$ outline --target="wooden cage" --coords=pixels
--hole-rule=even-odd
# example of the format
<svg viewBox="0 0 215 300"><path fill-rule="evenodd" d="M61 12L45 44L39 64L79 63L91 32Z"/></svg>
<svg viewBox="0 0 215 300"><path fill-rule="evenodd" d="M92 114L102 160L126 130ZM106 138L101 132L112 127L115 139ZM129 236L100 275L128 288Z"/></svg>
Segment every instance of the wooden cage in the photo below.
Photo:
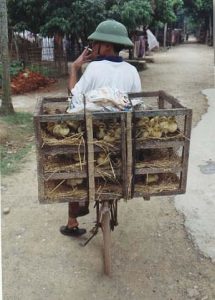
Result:
<svg viewBox="0 0 215 300"><path fill-rule="evenodd" d="M173 97L162 91L155 92L145 92L129 94L130 100L142 97L146 105L144 109L140 108L125 112L102 112L75 114L66 114L67 98L43 98L38 101L34 116L34 124L36 140L38 171L38 190L40 203L46 203L101 200L122 198L129 199L140 196L146 199L153 195L169 195L185 193L187 177L192 111L184 107ZM144 125L142 136L139 136L141 119L147 120L152 123L154 117L161 118L173 118L177 125L176 133L166 133L158 138L153 136L146 136L146 131ZM59 124L68 130L68 134L64 137L56 137L51 134L54 127L57 131Z"/></svg>

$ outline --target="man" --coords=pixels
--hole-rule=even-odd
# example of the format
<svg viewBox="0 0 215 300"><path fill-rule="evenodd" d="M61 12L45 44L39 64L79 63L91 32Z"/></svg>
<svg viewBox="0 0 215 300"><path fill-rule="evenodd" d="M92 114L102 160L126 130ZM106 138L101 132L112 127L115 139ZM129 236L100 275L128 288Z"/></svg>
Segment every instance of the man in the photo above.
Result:
<svg viewBox="0 0 215 300"><path fill-rule="evenodd" d="M123 92L141 92L141 84L139 75L136 68L126 62L119 56L119 52L123 49L133 47L133 44L128 37L127 30L124 25L114 20L106 20L98 25L95 31L87 39L92 42L92 51L90 54L87 47L83 52L73 63L71 68L71 72L69 80L69 88L74 96L75 95L84 94L91 90L106 87L116 88ZM72 236L79 236L87 232L86 230L78 227L77 217L83 216L89 213L89 201L84 206L78 203L69 203L69 216L67 225L60 228L60 232L65 235ZM84 63L89 60L93 60L88 66L78 82L78 73Z"/></svg>

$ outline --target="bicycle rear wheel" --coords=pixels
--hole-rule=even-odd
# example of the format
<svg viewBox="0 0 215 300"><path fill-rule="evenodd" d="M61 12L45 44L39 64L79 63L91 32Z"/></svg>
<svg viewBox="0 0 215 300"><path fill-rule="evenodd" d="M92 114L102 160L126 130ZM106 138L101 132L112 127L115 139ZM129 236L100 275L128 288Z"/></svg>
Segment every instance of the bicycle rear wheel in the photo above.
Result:
<svg viewBox="0 0 215 300"><path fill-rule="evenodd" d="M105 211L102 216L101 225L103 233L104 249L104 271L106 275L110 276L111 274L111 237L110 218L110 213L109 211Z"/></svg>

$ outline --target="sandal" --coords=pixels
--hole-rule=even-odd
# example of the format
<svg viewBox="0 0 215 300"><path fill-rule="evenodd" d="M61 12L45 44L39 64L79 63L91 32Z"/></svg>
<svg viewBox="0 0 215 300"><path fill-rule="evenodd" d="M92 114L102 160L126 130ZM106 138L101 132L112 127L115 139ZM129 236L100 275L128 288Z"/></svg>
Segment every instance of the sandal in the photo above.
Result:
<svg viewBox="0 0 215 300"><path fill-rule="evenodd" d="M86 229L82 228L75 227L71 228L70 228L67 226L61 226L60 228L60 232L64 235L76 237L80 236L86 233Z"/></svg>

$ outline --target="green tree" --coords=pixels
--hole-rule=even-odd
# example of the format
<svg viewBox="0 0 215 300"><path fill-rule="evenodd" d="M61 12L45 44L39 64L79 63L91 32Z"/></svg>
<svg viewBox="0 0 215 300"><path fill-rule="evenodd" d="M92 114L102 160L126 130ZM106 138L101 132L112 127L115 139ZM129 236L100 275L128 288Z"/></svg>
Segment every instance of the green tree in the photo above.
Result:
<svg viewBox="0 0 215 300"><path fill-rule="evenodd" d="M212 28L213 8L213 1L211 0L184 0L184 5L188 16L189 24L192 28L202 28L205 32L209 30L209 35L212 39Z"/></svg>
<svg viewBox="0 0 215 300"><path fill-rule="evenodd" d="M151 21L152 13L152 7L150 1L144 0L129 0L127 1L115 1L118 3L114 3L109 9L108 14L107 12L108 17L110 17L122 22L128 29L129 31L133 31L138 26L143 25L147 25Z"/></svg>
<svg viewBox="0 0 215 300"><path fill-rule="evenodd" d="M153 23L156 24L161 23L163 24L167 23L171 23L175 22L177 17L177 10L183 6L183 1L181 0L154 0L154 4Z"/></svg>
<svg viewBox="0 0 215 300"><path fill-rule="evenodd" d="M43 23L44 24L46 9L47 1L43 0L8 0L8 6L9 26L11 27L16 31L21 31L28 30L35 34L39 32L40 31L40 27Z"/></svg>

